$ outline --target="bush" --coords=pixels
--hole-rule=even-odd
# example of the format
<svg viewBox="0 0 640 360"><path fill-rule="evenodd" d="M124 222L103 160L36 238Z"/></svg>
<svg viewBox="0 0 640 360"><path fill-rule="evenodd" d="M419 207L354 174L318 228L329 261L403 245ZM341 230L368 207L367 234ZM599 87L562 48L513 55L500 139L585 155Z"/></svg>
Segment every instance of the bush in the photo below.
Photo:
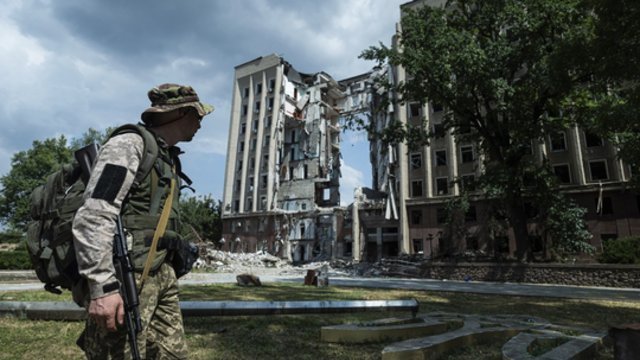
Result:
<svg viewBox="0 0 640 360"><path fill-rule="evenodd" d="M32 269L31 261L27 252L23 245L12 251L0 251L0 269L7 270L23 270Z"/></svg>
<svg viewBox="0 0 640 360"><path fill-rule="evenodd" d="M600 262L607 263L630 264L640 264L640 237L629 237L613 240L609 240L604 243L602 255L600 257Z"/></svg>
<svg viewBox="0 0 640 360"><path fill-rule="evenodd" d="M0 232L0 243L17 243L24 239L24 234L20 232L12 231L6 231L4 232Z"/></svg>

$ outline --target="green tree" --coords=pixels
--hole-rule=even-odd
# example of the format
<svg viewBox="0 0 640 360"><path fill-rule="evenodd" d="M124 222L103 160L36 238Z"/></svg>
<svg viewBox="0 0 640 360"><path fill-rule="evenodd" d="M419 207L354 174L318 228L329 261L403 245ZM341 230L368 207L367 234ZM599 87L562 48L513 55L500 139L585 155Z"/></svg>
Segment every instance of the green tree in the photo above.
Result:
<svg viewBox="0 0 640 360"><path fill-rule="evenodd" d="M91 127L88 131L81 135L81 137L72 139L70 143L70 148L74 151L83 147L91 143L102 144L109 138L109 135L116 129L113 127L109 127L102 132L92 128Z"/></svg>
<svg viewBox="0 0 640 360"><path fill-rule="evenodd" d="M191 238L196 235L203 241L214 242L219 241L222 235L221 206L221 201L215 201L210 195L205 196L192 196L180 199L180 205L181 217L183 224L182 235Z"/></svg>
<svg viewBox="0 0 640 360"><path fill-rule="evenodd" d="M71 161L72 153L67 146L67 139L63 136L56 138L50 138L43 141L35 140L31 149L13 154L10 172L0 178L1 189L0 194L0 221L11 229L21 231L25 231L30 218L30 196L32 190L43 182L49 174L58 169L60 165Z"/></svg>
<svg viewBox="0 0 640 360"><path fill-rule="evenodd" d="M25 231L30 218L30 196L33 189L44 182L48 175L59 169L61 165L72 161L73 151L91 142L103 143L110 132L109 128L102 134L96 130L91 128L78 138L73 138L69 145L65 135L57 138L49 138L42 141L38 140L33 141L31 148L14 154L12 158L11 169L9 173L0 177L0 217L0 222L13 231Z"/></svg>
<svg viewBox="0 0 640 360"><path fill-rule="evenodd" d="M640 53L640 24L637 20L640 16L640 5L639 1L619 0L584 0L584 6L593 10L597 20L595 24L595 35L586 50L588 57L580 53L572 58L578 68L590 75L587 82L575 91L568 104L573 113L584 125L601 134L620 147L619 156L631 167L636 186L640 188Z"/></svg>
<svg viewBox="0 0 640 360"><path fill-rule="evenodd" d="M521 261L530 258L530 244L528 236L525 203L529 200L532 175L538 173L541 166L530 155L532 141L543 139L545 135L571 126L569 120L558 115L561 103L581 80L581 73L570 71L564 58L567 52L581 48L589 39L592 19L588 12L578 8L579 0L533 0L527 1L509 0L495 1L473 0L448 1L444 8L426 6L405 12L401 22L402 31L399 37L399 47L389 48L383 45L363 51L362 58L403 67L408 75L407 81L399 84L388 84L390 90L398 94L400 102L418 101L442 104L447 111L443 126L461 140L477 143L484 155L483 161L484 175L478 185L494 189L489 194L500 199L516 238L516 255ZM432 136L424 127L399 126L395 123L388 138L391 142L406 141L423 144Z"/></svg>

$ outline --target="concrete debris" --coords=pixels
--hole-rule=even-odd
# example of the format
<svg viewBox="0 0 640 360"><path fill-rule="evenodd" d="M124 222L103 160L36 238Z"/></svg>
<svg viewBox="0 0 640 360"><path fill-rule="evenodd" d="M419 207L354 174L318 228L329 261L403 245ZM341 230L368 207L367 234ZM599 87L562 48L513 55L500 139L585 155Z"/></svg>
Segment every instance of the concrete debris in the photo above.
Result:
<svg viewBox="0 0 640 360"><path fill-rule="evenodd" d="M258 276L257 276L250 274L241 274L236 276L236 280L238 285L241 286L262 286L261 282Z"/></svg>
<svg viewBox="0 0 640 360"><path fill-rule="evenodd" d="M359 262L348 259L337 259L311 262L302 264L279 258L266 252L260 251L253 253L233 253L216 249L212 244L200 245L200 257L194 265L195 269L210 272L245 274L271 274L305 276L309 270L313 270L312 277L316 278L313 285L326 286L329 282L329 277L351 277L355 276L364 277L395 276L413 277L417 274L420 262L409 261L413 259L384 259L373 263Z"/></svg>

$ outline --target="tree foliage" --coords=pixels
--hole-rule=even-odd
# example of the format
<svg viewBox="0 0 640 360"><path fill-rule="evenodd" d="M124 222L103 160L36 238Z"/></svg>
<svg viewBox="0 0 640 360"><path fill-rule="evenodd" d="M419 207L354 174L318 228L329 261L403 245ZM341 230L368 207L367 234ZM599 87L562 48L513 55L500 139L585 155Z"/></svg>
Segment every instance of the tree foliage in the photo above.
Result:
<svg viewBox="0 0 640 360"><path fill-rule="evenodd" d="M211 196L207 196L189 197L183 197L180 202L181 219L183 223L182 235L192 239L213 242L218 242L222 236L221 207L221 202L214 200Z"/></svg>
<svg viewBox="0 0 640 360"><path fill-rule="evenodd" d="M107 140L115 128L109 127L102 132L92 128L89 129L83 134L78 138L73 138L70 142L70 148L74 151L83 147L91 143L102 144Z"/></svg>
<svg viewBox="0 0 640 360"><path fill-rule="evenodd" d="M47 176L65 163L71 161L72 153L67 144L67 140L63 135L56 138L50 138L43 141L35 140L31 149L15 153L12 158L10 173L0 177L2 188L0 195L0 221L15 230L24 231L30 218L30 199L31 191L37 186L43 183Z"/></svg>
<svg viewBox="0 0 640 360"><path fill-rule="evenodd" d="M0 222L17 231L25 231L27 224L30 220L30 196L33 189L44 182L48 175L59 169L61 165L72 161L73 151L92 142L102 143L107 139L112 129L108 129L101 133L91 128L80 137L71 139L70 145L65 136L33 141L31 149L17 152L13 156L9 173L0 177L0 218Z"/></svg>
<svg viewBox="0 0 640 360"><path fill-rule="evenodd" d="M447 111L443 126L461 141L477 143L484 155L482 163L484 176L478 183L486 185L484 190L501 200L516 237L518 259L527 259L530 255L525 204L532 193L526 189L537 188L532 182L539 178L541 165L531 155L532 141L541 141L545 135L564 129L572 124L571 119L561 116L561 105L566 98L583 79L584 74L569 67L565 58L568 53L584 52L585 46L591 39L592 18L589 12L579 6L579 0L557 1L553 0L503 1L461 0L448 2L445 7L424 6L415 10L407 10L402 19L399 47L389 48L383 45L372 47L362 53L363 58L404 68L408 74L407 80L399 84L387 84L390 90L398 95L397 102L429 102L442 104ZM404 127L395 123L392 136L387 136L392 142L417 141L420 146L434 135L425 127Z"/></svg>
<svg viewBox="0 0 640 360"><path fill-rule="evenodd" d="M588 56L569 54L568 58L583 72L589 75L588 81L584 82L582 87L577 88L567 102L567 108L583 125L606 137L620 147L619 156L631 167L636 186L640 188L640 53L640 24L637 20L640 16L640 5L639 1L619 0L584 0L584 6L592 10L597 20L594 26L594 37L586 49Z"/></svg>

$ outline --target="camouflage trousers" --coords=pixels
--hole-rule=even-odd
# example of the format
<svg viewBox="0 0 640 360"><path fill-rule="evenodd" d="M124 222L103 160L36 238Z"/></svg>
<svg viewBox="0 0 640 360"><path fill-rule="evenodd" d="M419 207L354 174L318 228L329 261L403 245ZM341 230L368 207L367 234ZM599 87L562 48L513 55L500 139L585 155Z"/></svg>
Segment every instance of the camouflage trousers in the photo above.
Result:
<svg viewBox="0 0 640 360"><path fill-rule="evenodd" d="M142 325L142 330L138 335L137 342L140 353L141 359L186 359L188 354L183 325L183 321L179 306L177 278L172 267L164 262L154 275L148 277L139 296L140 303L139 307ZM109 332L99 326L91 319L87 319L85 329L78 342L89 360L125 359L131 359L130 348L124 324L117 332ZM136 274L139 282L140 274Z"/></svg>

